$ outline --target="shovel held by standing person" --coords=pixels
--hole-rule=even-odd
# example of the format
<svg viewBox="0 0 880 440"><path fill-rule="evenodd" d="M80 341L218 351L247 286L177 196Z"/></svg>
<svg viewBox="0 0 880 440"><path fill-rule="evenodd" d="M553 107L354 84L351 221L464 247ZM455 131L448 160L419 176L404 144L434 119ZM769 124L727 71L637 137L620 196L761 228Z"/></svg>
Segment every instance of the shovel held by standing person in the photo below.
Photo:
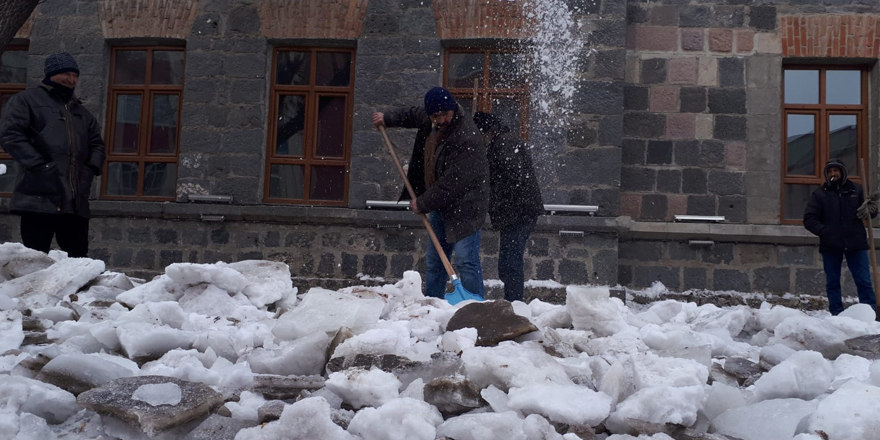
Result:
<svg viewBox="0 0 880 440"><path fill-rule="evenodd" d="M456 304L462 301L469 300L483 301L485 299L480 295L472 293L463 287L459 278L454 271L426 215L422 213L418 214L427 230L432 242L436 249L450 278L455 291L446 294L445 299L451 304ZM385 130L385 127L380 125L378 128L383 138L383 141L387 148L392 158L395 165L404 181L405 186L412 200L416 200L416 195L399 160L398 159L393 146Z"/></svg>

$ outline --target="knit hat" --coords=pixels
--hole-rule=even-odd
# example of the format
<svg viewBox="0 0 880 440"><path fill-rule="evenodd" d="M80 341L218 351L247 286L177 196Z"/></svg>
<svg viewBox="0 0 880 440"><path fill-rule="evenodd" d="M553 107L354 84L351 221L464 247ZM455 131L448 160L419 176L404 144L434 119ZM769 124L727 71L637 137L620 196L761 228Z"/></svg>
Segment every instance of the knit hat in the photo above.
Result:
<svg viewBox="0 0 880 440"><path fill-rule="evenodd" d="M846 182L848 177L848 173L846 167L842 161L836 158L833 158L828 161L824 167L824 173L826 181L830 184L831 182L828 181L828 172L830 168L835 167L841 169L842 177L840 182L834 182L841 185Z"/></svg>
<svg viewBox="0 0 880 440"><path fill-rule="evenodd" d="M75 60L69 53L57 53L49 56L45 59L45 65L44 69L45 77L48 78L61 73L70 72L80 73L77 62Z"/></svg>
<svg viewBox="0 0 880 440"><path fill-rule="evenodd" d="M454 98L449 91L442 87L435 87L427 92L424 99L424 104L426 115L433 115L439 112L452 111L457 110L457 104Z"/></svg>

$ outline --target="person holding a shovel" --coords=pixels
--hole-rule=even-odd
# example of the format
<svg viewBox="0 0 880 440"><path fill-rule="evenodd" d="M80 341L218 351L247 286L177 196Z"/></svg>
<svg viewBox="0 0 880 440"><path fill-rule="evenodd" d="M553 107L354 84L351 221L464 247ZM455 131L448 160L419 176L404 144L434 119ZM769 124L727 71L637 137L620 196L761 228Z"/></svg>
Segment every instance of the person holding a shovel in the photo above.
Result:
<svg viewBox="0 0 880 440"><path fill-rule="evenodd" d="M405 190L400 200L410 199L410 208L417 214L426 213L445 255L454 254L455 266L464 289L482 298L484 291L480 255L481 230L486 218L489 192L489 169L485 145L470 116L462 111L449 91L441 87L434 87L425 94L423 107L404 108L387 114L377 112L372 115L372 121L375 126L414 128L418 129L407 175L416 197L413 201ZM425 279L427 296L443 298L449 276L435 247L429 244L426 251L426 269Z"/></svg>
<svg viewBox="0 0 880 440"><path fill-rule="evenodd" d="M841 270L844 257L857 288L859 302L870 306L876 310L876 299L872 284L868 252L869 247L864 221L877 216L877 202L880 198L880 194L873 194L870 198L865 199L862 186L847 179L847 169L839 159L831 159L824 167L825 183L813 192L804 214L804 227L820 238L820 252L826 277L826 291L829 303L829 310L832 315L837 315L844 310L841 293Z"/></svg>

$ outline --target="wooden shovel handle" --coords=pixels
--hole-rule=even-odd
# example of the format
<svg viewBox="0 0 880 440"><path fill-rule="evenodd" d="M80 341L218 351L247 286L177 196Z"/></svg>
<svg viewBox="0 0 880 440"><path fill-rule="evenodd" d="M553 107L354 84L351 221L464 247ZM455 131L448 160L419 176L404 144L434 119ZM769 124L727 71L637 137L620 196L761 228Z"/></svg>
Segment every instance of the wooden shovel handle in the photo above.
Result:
<svg viewBox="0 0 880 440"><path fill-rule="evenodd" d="M395 165L403 179L406 188L412 200L415 201L417 197L395 152L392 144L386 132L384 125L379 125L378 128L383 138L383 140L392 158ZM453 269L426 215L424 214L418 214L427 230L430 237L441 259L447 274L454 279L458 278Z"/></svg>

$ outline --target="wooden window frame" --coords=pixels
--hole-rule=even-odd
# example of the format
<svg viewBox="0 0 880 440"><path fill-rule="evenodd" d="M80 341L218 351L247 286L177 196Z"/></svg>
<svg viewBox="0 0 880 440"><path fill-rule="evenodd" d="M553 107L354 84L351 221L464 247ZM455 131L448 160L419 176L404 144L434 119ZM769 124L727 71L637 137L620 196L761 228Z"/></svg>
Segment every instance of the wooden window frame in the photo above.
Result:
<svg viewBox="0 0 880 440"><path fill-rule="evenodd" d="M173 163L177 165L177 176L180 170L179 165L180 139L186 64L186 51L184 46L118 46L111 48L110 67L105 135L106 158L101 179L101 199L112 200L171 201L176 200L176 194L169 196L143 196L146 163ZM176 94L179 96L178 100L176 145L173 153L149 153L152 132L153 110L153 96L158 95ZM118 95L134 95L140 92L141 100L141 111L138 138L138 150L137 154L127 153L117 153L112 151L115 138L115 123ZM159 51L174 51L183 53L183 70L180 85L159 85L151 84L153 53ZM147 51L145 71L145 84L141 85L114 84L115 77L116 57L120 51ZM131 196L106 194L110 164L116 162L138 163L138 176L137 195Z"/></svg>
<svg viewBox="0 0 880 440"><path fill-rule="evenodd" d="M869 150L868 143L869 130L868 99L868 67L861 65L784 65L781 84L782 89L782 134L781 146L782 152L780 196L780 220L782 224L803 224L803 219L785 219L785 192L786 185L794 184L809 185L822 185L824 181L823 169L830 156L830 136L828 124L829 116L836 114L855 114L857 119L858 133L857 161L864 158L867 164ZM812 114L816 115L814 174L814 176L788 175L787 164L787 138L788 118L789 114ZM826 72L836 70L857 70L861 72L861 105L852 105L826 104ZM785 70L819 70L819 104L785 104ZM859 170L849 170L848 179L858 183L862 181Z"/></svg>
<svg viewBox="0 0 880 440"><path fill-rule="evenodd" d="M486 84L490 78L490 55L501 53L525 53L512 49L482 49L450 47L444 51L443 85L450 91L457 100L464 99L476 100L474 111L492 112L493 97L518 98L520 102L519 121L519 135L524 141L528 141L529 135L529 124L530 92L527 79L523 86L518 88L496 88ZM483 54L483 80L481 84L477 84L476 91L472 88L454 88L449 86L449 78L450 54L473 53Z"/></svg>
<svg viewBox="0 0 880 440"><path fill-rule="evenodd" d="M264 202L269 203L326 206L347 206L349 197L351 152L355 82L356 52L354 48L341 47L283 46L278 46L273 49L269 98L267 148L264 183ZM318 126L318 98L327 96L346 97L346 114L342 157L318 157L316 153L317 145L316 138ZM303 131L303 153L301 157L290 155L276 155L278 110L279 96L305 95L305 127ZM316 86L317 56L318 52L341 53L349 53L351 61L348 87L336 86ZM277 85L277 60L279 52L310 52L310 67L309 85ZM312 168L316 166L344 167L343 200L326 200L310 198ZM270 197L271 175L272 165L303 165L303 199Z"/></svg>
<svg viewBox="0 0 880 440"><path fill-rule="evenodd" d="M27 87L27 83L0 83L0 95L9 94L15 94L24 91ZM12 44L4 48L4 51L29 51L29 46L25 44ZM9 161L13 162L12 166L16 166L14 163L14 159L4 150L0 147L0 161ZM12 197L12 192L0 192L0 197ZM7 174L12 173L13 171L12 167L7 167ZM2 106L0 106L0 112L2 112Z"/></svg>

